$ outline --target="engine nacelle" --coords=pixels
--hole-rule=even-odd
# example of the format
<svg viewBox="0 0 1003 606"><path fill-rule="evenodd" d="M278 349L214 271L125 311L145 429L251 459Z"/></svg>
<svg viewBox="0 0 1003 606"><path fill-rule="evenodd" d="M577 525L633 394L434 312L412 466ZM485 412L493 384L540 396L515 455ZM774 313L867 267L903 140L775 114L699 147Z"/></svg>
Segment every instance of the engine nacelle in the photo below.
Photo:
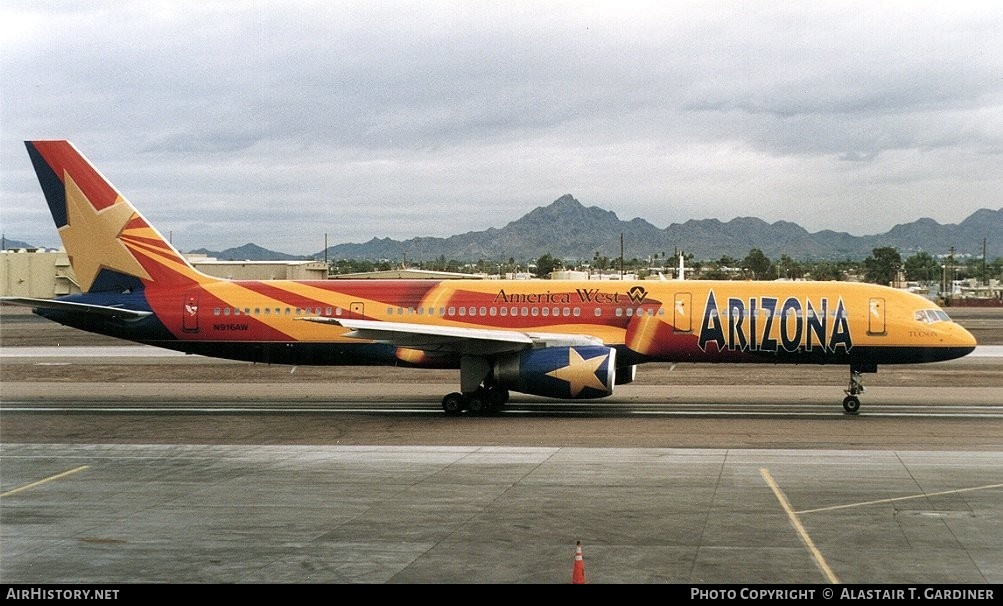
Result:
<svg viewBox="0 0 1003 606"><path fill-rule="evenodd" d="M635 380L637 369L637 364L619 369L615 378L615 385L622 385L631 383Z"/></svg>
<svg viewBox="0 0 1003 606"><path fill-rule="evenodd" d="M493 370L494 377L499 386L510 390L533 395L565 399L584 399L605 397L611 395L616 381L616 350L605 346L572 346L568 347L552 347L528 350L500 358L495 363Z"/></svg>

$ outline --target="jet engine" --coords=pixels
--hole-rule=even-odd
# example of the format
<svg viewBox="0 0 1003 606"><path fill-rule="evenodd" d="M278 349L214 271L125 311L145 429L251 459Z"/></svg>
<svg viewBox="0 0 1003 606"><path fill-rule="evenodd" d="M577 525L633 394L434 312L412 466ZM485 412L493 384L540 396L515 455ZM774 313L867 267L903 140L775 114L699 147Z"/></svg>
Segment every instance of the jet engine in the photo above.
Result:
<svg viewBox="0 0 1003 606"><path fill-rule="evenodd" d="M564 399L584 399L605 397L611 395L616 381L616 350L610 347L590 346L549 347L524 351L502 357L495 361L493 373L496 384L500 387L527 394Z"/></svg>

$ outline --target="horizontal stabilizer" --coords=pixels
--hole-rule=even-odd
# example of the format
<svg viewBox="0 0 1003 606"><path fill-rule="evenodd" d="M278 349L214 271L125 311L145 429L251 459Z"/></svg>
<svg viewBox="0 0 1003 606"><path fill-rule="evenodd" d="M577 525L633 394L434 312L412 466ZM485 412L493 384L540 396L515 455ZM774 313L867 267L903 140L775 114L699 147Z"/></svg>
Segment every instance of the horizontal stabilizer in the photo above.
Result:
<svg viewBox="0 0 1003 606"><path fill-rule="evenodd" d="M88 313L106 317L128 319L141 319L153 315L151 311L142 311L126 309L117 307L47 299L20 297L0 297L0 304L13 305L38 309L49 309L79 313Z"/></svg>

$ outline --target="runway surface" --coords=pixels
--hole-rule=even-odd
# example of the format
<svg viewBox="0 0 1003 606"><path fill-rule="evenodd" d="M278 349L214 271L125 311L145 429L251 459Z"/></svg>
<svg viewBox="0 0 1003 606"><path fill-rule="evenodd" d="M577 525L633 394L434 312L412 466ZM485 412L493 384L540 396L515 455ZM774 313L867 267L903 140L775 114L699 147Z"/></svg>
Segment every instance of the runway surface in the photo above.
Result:
<svg viewBox="0 0 1003 606"><path fill-rule="evenodd" d="M108 356L115 341L89 347L91 355L77 356L78 336L4 318L0 356L0 581L7 583L569 583L576 540L582 540L587 582L701 584L996 584L1003 579L1003 360L995 354L935 365L885 370L868 377L860 415L847 416L839 404L846 369L709 366L655 367L599 405L564 404L519 397L497 417L446 418L437 402L457 377L451 372L346 375L346 370L266 367L179 356ZM975 315L984 347L999 347L1000 316ZM11 342L42 348L60 344L60 352L23 350Z"/></svg>

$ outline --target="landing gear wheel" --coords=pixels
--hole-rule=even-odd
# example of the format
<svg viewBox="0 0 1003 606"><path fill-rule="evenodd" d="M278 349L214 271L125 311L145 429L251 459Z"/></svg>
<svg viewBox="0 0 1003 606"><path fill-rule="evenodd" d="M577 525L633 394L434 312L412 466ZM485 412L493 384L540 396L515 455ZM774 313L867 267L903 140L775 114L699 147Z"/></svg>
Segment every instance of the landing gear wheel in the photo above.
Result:
<svg viewBox="0 0 1003 606"><path fill-rule="evenodd" d="M509 399L509 393L507 389L501 388L494 388L489 391L492 408L496 410L505 405Z"/></svg>
<svg viewBox="0 0 1003 606"><path fill-rule="evenodd" d="M442 405L443 409L448 416L457 416L461 414L464 408L465 398L461 393L455 392L446 395L442 401Z"/></svg>
<svg viewBox="0 0 1003 606"><path fill-rule="evenodd" d="M857 414L859 410L860 406L860 401L856 396L852 395L848 395L843 401L843 407L847 414Z"/></svg>
<svg viewBox="0 0 1003 606"><path fill-rule="evenodd" d="M504 388L490 387L479 391L475 397L479 397L483 402L483 408L481 414L485 416L490 416L498 413L508 400L508 391Z"/></svg>
<svg viewBox="0 0 1003 606"><path fill-rule="evenodd" d="M467 408L472 415L479 416L486 414L489 408L487 396L479 391L469 395L467 399Z"/></svg>

